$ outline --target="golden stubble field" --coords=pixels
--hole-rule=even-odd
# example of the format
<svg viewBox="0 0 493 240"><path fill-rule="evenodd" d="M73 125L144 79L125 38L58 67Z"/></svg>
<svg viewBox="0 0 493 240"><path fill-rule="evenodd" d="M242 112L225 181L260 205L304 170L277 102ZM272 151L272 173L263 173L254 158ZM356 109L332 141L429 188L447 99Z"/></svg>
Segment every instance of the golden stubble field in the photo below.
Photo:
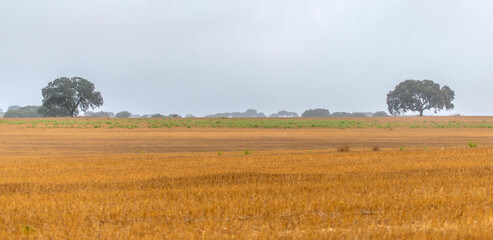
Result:
<svg viewBox="0 0 493 240"><path fill-rule="evenodd" d="M385 129L229 129L190 128L150 129L50 129L22 128L12 125L0 125L0 239L214 239L229 238L340 239L399 238L430 239L484 239L493 238L493 129L411 129L407 128ZM343 145L350 146L350 152L337 152L336 148ZM478 142L478 148L468 148L470 141ZM373 146L380 146L380 151L372 151Z"/></svg>

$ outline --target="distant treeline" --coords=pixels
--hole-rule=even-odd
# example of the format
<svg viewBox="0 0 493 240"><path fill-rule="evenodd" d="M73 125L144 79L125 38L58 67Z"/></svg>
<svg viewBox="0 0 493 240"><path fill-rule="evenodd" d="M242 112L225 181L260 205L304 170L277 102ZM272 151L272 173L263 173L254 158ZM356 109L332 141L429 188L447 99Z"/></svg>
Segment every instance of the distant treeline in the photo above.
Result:
<svg viewBox="0 0 493 240"><path fill-rule="evenodd" d="M327 109L318 108L316 109L310 109L303 112L301 116L304 117L384 117L389 116L386 112L382 111L372 112L351 112L353 113L345 112L335 112L331 114Z"/></svg>
<svg viewBox="0 0 493 240"><path fill-rule="evenodd" d="M224 113L220 113L212 114L204 116L204 117L209 118L218 118L222 117L231 118L265 118L266 116L265 114L261 112L257 112L257 110L253 109L249 109L244 112L240 112Z"/></svg>
<svg viewBox="0 0 493 240"><path fill-rule="evenodd" d="M112 112L105 112L101 111L99 112L88 111L84 112L84 117L99 117L120 118L182 118L182 116L177 114L175 114L163 115L158 113L154 114L147 114L141 115L137 114L133 114L127 111L122 111L115 114ZM195 117L192 115L187 115L187 117Z"/></svg>
<svg viewBox="0 0 493 240"><path fill-rule="evenodd" d="M266 117L275 118L280 118L299 117L298 113L284 110L279 111L273 114L267 115L254 109L248 109L244 112L231 112L211 114L203 117L208 118L268 118ZM319 108L315 109L308 109L301 114L301 117L385 117L390 115L383 111L373 112L338 112L330 113L328 109ZM14 105L8 108L7 112L4 113L0 108L0 117L9 118L38 118L47 116L47 109L42 106L35 106L31 105L22 107ZM127 111L122 111L117 113L101 111L97 112L91 111L84 111L84 117L118 118L182 118L182 116L178 114L171 114L165 115L157 113L153 114L147 114L141 115L137 114L133 114ZM192 118L197 117L189 113L185 118Z"/></svg>
<svg viewBox="0 0 493 240"><path fill-rule="evenodd" d="M34 118L43 117L43 115L39 112L41 108L40 106L33 106L31 105L22 107L15 105L14 106L10 106L7 111L3 114L3 118Z"/></svg>

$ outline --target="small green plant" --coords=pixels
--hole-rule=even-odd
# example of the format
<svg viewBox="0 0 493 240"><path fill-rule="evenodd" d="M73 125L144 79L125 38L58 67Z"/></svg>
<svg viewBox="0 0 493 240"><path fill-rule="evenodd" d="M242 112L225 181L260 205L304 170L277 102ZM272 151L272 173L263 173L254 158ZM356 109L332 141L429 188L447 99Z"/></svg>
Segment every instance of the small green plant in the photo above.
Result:
<svg viewBox="0 0 493 240"><path fill-rule="evenodd" d="M29 236L34 230L35 229L27 225L23 225L21 228L24 234L26 235L27 239L29 239Z"/></svg>
<svg viewBox="0 0 493 240"><path fill-rule="evenodd" d="M147 152L144 150L143 150L139 153L144 154Z"/></svg>
<svg viewBox="0 0 493 240"><path fill-rule="evenodd" d="M402 151L406 149L405 148L401 146L401 147L398 149Z"/></svg>
<svg viewBox="0 0 493 240"><path fill-rule="evenodd" d="M251 154L251 151L247 150L246 151L245 149L244 154L247 155Z"/></svg>
<svg viewBox="0 0 493 240"><path fill-rule="evenodd" d="M217 153L218 156L221 156L222 154L221 150L220 152L219 150Z"/></svg>
<svg viewBox="0 0 493 240"><path fill-rule="evenodd" d="M476 148L477 147L477 143L475 142L469 142L469 144L468 144L470 148Z"/></svg>

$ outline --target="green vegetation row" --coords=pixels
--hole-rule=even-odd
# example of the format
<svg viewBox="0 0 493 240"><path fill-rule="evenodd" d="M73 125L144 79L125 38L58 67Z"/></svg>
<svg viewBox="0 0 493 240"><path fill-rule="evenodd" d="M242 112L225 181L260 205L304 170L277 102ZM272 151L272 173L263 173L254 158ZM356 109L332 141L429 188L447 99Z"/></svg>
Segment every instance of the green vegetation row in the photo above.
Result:
<svg viewBox="0 0 493 240"><path fill-rule="evenodd" d="M409 123L385 122L381 122L377 120L367 121L348 120L342 119L278 119L232 118L162 118L158 119L140 118L118 119L93 119L89 118L81 119L71 119L67 118L59 119L54 118L52 119L18 119L0 120L0 124L15 125L24 128L123 128L127 129L142 128L244 128L332 128L337 129L360 128L382 128L391 130L394 128L493 128L493 123L485 121L462 123L459 121L437 122L433 121L425 121Z"/></svg>

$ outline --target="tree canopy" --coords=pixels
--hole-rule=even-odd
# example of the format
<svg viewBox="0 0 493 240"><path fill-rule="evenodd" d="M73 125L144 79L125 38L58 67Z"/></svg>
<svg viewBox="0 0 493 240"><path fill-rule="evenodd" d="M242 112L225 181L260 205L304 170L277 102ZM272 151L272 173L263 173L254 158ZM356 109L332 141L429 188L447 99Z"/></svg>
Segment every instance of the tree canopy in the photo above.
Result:
<svg viewBox="0 0 493 240"><path fill-rule="evenodd" d="M318 109L309 109L303 112L301 116L304 117L329 117L330 115L330 114L329 110L320 108L316 108Z"/></svg>
<svg viewBox="0 0 493 240"><path fill-rule="evenodd" d="M95 90L95 87L93 83L83 78L77 77L70 78L62 77L48 83L47 87L42 89L43 105L46 109L43 110L42 114L46 116L77 116L80 110L85 111L90 108L94 109L95 107L99 107L103 105L103 99L101 93Z"/></svg>
<svg viewBox="0 0 493 240"><path fill-rule="evenodd" d="M116 119L117 118L127 118L131 117L132 114L130 112L126 111L122 111L115 114Z"/></svg>
<svg viewBox="0 0 493 240"><path fill-rule="evenodd" d="M98 111L100 112L86 111L84 112L84 116L89 117L93 117L106 118L110 118L114 117L115 114L112 112Z"/></svg>
<svg viewBox="0 0 493 240"><path fill-rule="evenodd" d="M389 92L387 96L387 103L389 112L393 115L397 115L409 111L418 112L419 116L423 116L423 112L426 110L432 110L436 113L443 109L450 110L454 108L454 104L451 104L455 97L455 93L447 86L440 87L440 85L430 80L405 80L396 86L394 90Z"/></svg>
<svg viewBox="0 0 493 240"><path fill-rule="evenodd" d="M158 114L153 114L149 117L154 118L164 118L165 116L161 114L157 113Z"/></svg>
<svg viewBox="0 0 493 240"><path fill-rule="evenodd" d="M284 110L282 110L272 114L268 117L298 117L298 114L295 112L291 112Z"/></svg>

